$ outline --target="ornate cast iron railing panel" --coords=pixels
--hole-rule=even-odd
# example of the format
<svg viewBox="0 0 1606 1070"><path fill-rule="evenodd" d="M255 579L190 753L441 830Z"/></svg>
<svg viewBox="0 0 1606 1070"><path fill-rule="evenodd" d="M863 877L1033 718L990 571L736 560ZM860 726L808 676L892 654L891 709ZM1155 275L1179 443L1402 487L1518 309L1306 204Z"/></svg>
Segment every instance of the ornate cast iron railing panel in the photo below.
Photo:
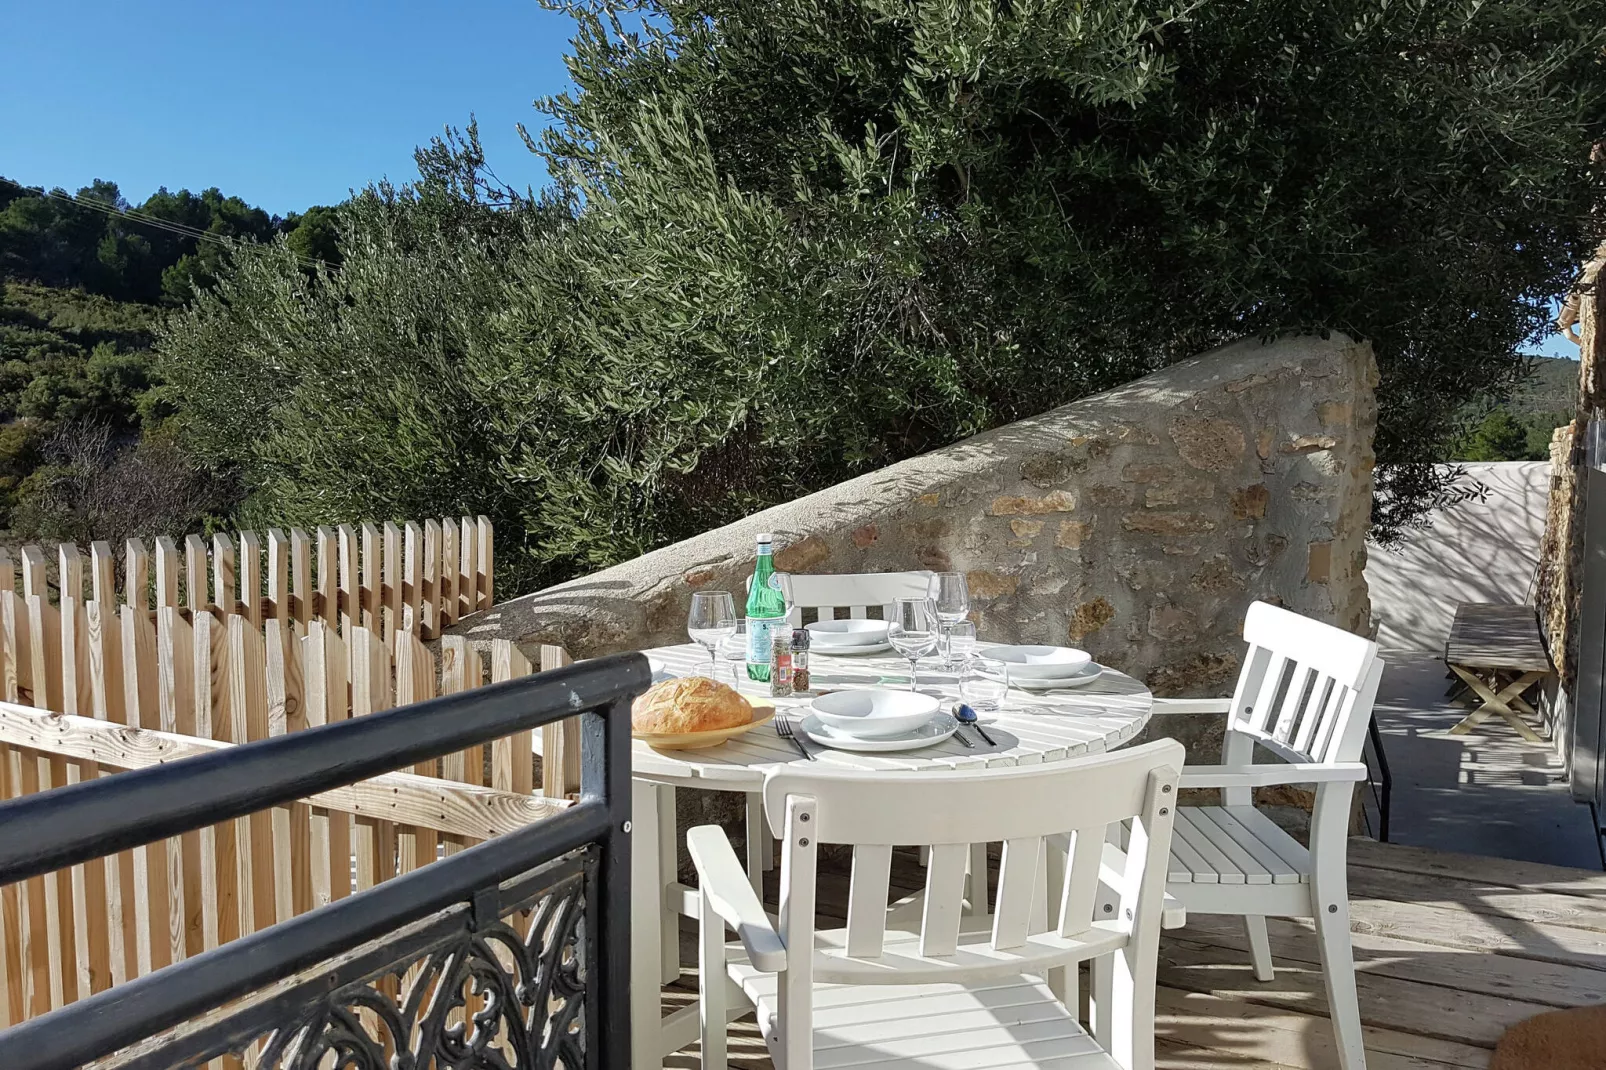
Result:
<svg viewBox="0 0 1606 1070"><path fill-rule="evenodd" d="M587 1066L585 992L594 957L585 923L587 890L597 871L598 852L589 846L502 885L495 896L449 909L249 999L209 1022L190 1023L101 1065L122 1070L158 1070L196 1066L228 1053L261 1070L316 1070L329 1065L386 1070L394 1063L420 1068L499 1067L582 1070Z"/></svg>
<svg viewBox="0 0 1606 1070"><path fill-rule="evenodd" d="M0 884L17 881L296 799L571 716L581 715L582 789L579 802L560 814L1 1032L0 1065L8 1070L73 1070L88 1065L134 1070L197 1066L233 1052L247 1065L287 1070L480 1070L611 1070L629 1065L629 702L651 682L645 658L631 655L602 659L450 697L0 804Z"/></svg>

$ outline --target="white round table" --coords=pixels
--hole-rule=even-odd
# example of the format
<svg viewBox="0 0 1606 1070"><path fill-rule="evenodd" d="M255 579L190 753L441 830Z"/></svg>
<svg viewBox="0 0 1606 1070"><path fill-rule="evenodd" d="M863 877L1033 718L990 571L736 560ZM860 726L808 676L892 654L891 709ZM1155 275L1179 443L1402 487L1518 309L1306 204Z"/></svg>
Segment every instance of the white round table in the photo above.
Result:
<svg viewBox="0 0 1606 1070"><path fill-rule="evenodd" d="M678 914L695 915L695 891L679 884L674 790L682 786L750 794L760 791L765 771L782 764L809 762L769 724L711 749L662 752L636 740L633 747L632 884L632 1006L634 1063L637 1068L661 1066L663 1056L696 1041L698 1030L696 1005L661 1019L660 988L679 976ZM1076 689L1042 692L1011 689L998 713L982 716L983 727L998 745L989 747L970 727L959 730L976 745L967 749L956 737L918 751L887 754L865 754L825 748L804 740L818 765L866 771L1004 767L1053 761L1114 749L1134 737L1152 715L1152 695L1141 682L1108 668L1096 681ZM909 662L894 652L861 657L832 657L813 650L810 658L811 692L866 686L908 687ZM646 651L673 676L709 673L709 659L704 649L689 644ZM769 836L756 806L748 806L747 865L756 887L770 865ZM920 665L920 691L942 695L947 705L958 698L957 679L928 658ZM768 685L746 680L744 663L717 660L714 676L748 694L768 696ZM772 700L796 725L807 710L812 694Z"/></svg>

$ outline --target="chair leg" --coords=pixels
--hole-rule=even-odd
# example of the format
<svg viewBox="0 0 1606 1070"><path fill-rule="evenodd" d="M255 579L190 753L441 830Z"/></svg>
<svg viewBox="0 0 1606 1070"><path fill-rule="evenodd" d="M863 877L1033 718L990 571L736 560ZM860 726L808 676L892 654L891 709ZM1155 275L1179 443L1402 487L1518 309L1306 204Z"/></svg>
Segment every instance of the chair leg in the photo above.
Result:
<svg viewBox="0 0 1606 1070"><path fill-rule="evenodd" d="M1315 922L1320 948L1330 1016L1342 1070L1365 1070L1365 1051L1354 971L1347 892L1343 882L1339 880L1337 889L1325 888L1321 884L1313 882Z"/></svg>
<svg viewBox="0 0 1606 1070"><path fill-rule="evenodd" d="M1090 1030L1097 1041L1108 1051L1113 1043L1113 972L1114 966L1112 953L1090 959Z"/></svg>
<svg viewBox="0 0 1606 1070"><path fill-rule="evenodd" d="M727 1059L725 928L723 921L704 898L699 895L699 1015L702 1069L707 1070L725 1070Z"/></svg>
<svg viewBox="0 0 1606 1070"><path fill-rule="evenodd" d="M1256 979L1261 982L1270 982L1275 979L1269 944L1269 938L1265 918L1257 915L1246 915L1243 919L1249 946L1251 959Z"/></svg>

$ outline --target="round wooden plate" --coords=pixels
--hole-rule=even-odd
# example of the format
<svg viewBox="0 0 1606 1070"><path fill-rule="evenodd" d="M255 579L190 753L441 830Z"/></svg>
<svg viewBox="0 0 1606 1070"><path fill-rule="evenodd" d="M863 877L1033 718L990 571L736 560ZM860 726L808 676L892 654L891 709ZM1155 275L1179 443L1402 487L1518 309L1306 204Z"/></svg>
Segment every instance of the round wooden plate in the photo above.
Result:
<svg viewBox="0 0 1606 1070"><path fill-rule="evenodd" d="M677 734L646 734L633 732L633 738L644 742L655 749L669 751L706 749L718 746L730 739L744 734L772 720L776 712L774 701L767 697L742 695L753 709L752 719L748 723L728 728L701 732Z"/></svg>

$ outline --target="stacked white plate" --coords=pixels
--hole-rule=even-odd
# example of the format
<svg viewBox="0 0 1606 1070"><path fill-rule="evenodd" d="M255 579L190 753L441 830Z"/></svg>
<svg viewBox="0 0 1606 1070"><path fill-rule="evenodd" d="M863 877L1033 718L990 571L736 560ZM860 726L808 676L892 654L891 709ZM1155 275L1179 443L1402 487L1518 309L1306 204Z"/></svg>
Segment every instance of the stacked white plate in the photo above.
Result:
<svg viewBox="0 0 1606 1070"><path fill-rule="evenodd" d="M1073 648L1049 646L1015 645L986 647L977 652L980 656L1006 663L1010 685L1033 690L1043 690L1082 687L1098 678L1103 670L1087 652Z"/></svg>
<svg viewBox="0 0 1606 1070"><path fill-rule="evenodd" d="M958 724L953 717L941 711L939 699L922 693L873 688L833 692L816 697L811 704L811 711L797 726L812 741L822 746L852 751L874 753L914 750L941 742L954 734Z"/></svg>
<svg viewBox="0 0 1606 1070"><path fill-rule="evenodd" d="M810 638L811 653L839 656L854 656L881 653L891 648L888 638L888 626L885 621L866 619L842 619L816 622L805 626Z"/></svg>

